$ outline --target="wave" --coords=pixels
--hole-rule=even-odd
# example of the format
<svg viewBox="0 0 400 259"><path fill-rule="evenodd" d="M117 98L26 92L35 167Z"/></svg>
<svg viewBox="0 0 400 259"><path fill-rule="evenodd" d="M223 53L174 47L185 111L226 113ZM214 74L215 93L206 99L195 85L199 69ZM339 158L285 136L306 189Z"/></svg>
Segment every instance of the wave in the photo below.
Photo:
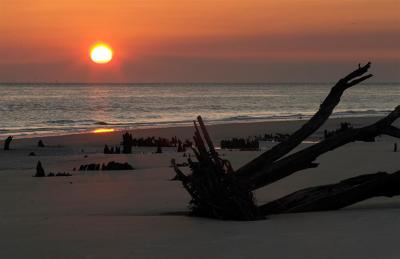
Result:
<svg viewBox="0 0 400 259"><path fill-rule="evenodd" d="M287 114L265 115L245 115L231 116L219 119L211 120L212 121L221 121L225 122L236 121L243 121L266 120L264 121L273 120L298 120L307 119L311 118L314 113L310 112L308 113L299 113ZM391 112L391 110L377 110L368 109L364 110L346 110L334 112L331 117L335 118L346 117L356 117L379 116L384 116Z"/></svg>
<svg viewBox="0 0 400 259"><path fill-rule="evenodd" d="M344 115L342 116L361 115L385 115L391 112L391 110L380 110L366 109L364 110L348 110L338 111L333 113L334 116L339 116Z"/></svg>
<svg viewBox="0 0 400 259"><path fill-rule="evenodd" d="M73 120L48 120L50 121L46 121L46 123L53 124L71 124L76 122Z"/></svg>
<svg viewBox="0 0 400 259"><path fill-rule="evenodd" d="M257 118L255 116L247 115L240 115L238 116L233 116L220 119L223 121L240 120L246 120L253 119Z"/></svg>
<svg viewBox="0 0 400 259"><path fill-rule="evenodd" d="M32 125L28 126L8 127L0 128L0 136L3 137L9 135L28 137L62 135L74 133L90 132L96 128L96 126L109 126L119 130L129 129L155 127L184 126L191 125L194 120L183 117L173 120L169 120L159 115L149 115L147 116L143 116L143 120L139 121L125 122L110 122L91 120L52 120L48 121L41 126ZM217 124L241 122L269 121L296 120L305 120L310 118L313 114L313 112L304 112L303 113L267 114L249 114L219 117L218 114L211 114L208 116L203 116L208 124ZM355 117L384 116L391 111L389 110L358 109L360 110L340 110L332 114L332 118ZM146 118L159 120L146 121Z"/></svg>
<svg viewBox="0 0 400 259"><path fill-rule="evenodd" d="M91 119L81 120L74 120L66 119L62 119L60 120L50 120L45 122L46 124L63 125L109 125L109 123L103 121L89 120Z"/></svg>
<svg viewBox="0 0 400 259"><path fill-rule="evenodd" d="M310 115L302 114L289 114L287 115L249 115L231 116L219 119L209 120L207 121L224 122L229 122L248 121L261 121L288 120L296 120L310 117Z"/></svg>
<svg viewBox="0 0 400 259"><path fill-rule="evenodd" d="M100 121L98 121L93 124L95 125L109 125L111 124L106 122Z"/></svg>

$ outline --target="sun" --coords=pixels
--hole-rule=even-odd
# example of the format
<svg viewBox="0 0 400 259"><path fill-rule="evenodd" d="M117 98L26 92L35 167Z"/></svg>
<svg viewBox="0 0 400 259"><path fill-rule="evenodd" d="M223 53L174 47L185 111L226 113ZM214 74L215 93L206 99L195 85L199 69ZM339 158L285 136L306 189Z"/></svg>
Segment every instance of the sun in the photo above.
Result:
<svg viewBox="0 0 400 259"><path fill-rule="evenodd" d="M93 62L99 64L104 64L108 63L112 60L113 56L113 51L109 45L102 43L98 43L91 47L90 53L90 57Z"/></svg>

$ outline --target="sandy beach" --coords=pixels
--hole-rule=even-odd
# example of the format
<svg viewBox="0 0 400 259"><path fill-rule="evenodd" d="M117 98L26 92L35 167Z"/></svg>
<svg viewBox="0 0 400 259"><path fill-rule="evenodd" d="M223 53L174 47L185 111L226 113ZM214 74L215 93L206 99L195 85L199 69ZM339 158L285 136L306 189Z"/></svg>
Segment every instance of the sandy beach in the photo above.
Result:
<svg viewBox="0 0 400 259"><path fill-rule="evenodd" d="M134 148L133 154L103 155L104 144L117 145L121 140L121 132L96 134L81 134L42 138L46 148L37 147L38 138L16 139L12 142L10 151L0 150L0 258L255 258L266 257L270 253L275 258L379 258L384 250L385 258L397 258L400 221L400 198L374 198L338 211L277 215L258 222L226 222L186 216L189 197L179 182L169 181L175 174L169 163L173 157L179 162L184 162L185 158L173 148L164 148L162 154L154 154L155 148ZM258 203L264 203L304 187L332 183L352 176L380 171L393 172L400 168L400 153L393 153L394 138L384 136L373 143L356 142L321 156L317 161L321 166L303 171L255 192ZM215 144L225 138L244 137L267 133L291 133L305 121L277 121L269 122L226 124L208 126ZM132 131L134 137L151 136L190 138L193 133L192 127L173 127L165 128L140 129ZM112 160L129 163L136 169L132 171L116 171L80 172L71 170L83 164L108 162ZM341 121L350 121L356 127L376 121L379 117L330 120L308 140L317 141L321 138L324 129L336 129ZM219 150L220 154L231 161L235 169L260 154L260 151L235 151ZM71 172L73 177L34 178L36 164L40 159L46 171ZM31 152L35 152L37 156L27 156ZM303 147L311 144L304 142Z"/></svg>
<svg viewBox="0 0 400 259"><path fill-rule="evenodd" d="M199 1L165 0L128 1L124 0L0 0L0 259L192 259L303 259L400 258L400 38L400 0L295 1L291 0L203 0Z"/></svg>

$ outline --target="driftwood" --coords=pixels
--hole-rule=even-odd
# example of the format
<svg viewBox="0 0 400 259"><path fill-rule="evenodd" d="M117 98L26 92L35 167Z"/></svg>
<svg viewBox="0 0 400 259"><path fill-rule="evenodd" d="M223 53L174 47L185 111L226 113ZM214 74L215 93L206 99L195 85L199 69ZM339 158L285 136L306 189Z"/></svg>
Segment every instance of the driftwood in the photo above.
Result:
<svg viewBox="0 0 400 259"><path fill-rule="evenodd" d="M112 161L107 164L102 164L102 170L107 170L111 171L116 170L134 170L134 169L129 163L125 162L126 163L121 163L113 161Z"/></svg>
<svg viewBox="0 0 400 259"><path fill-rule="evenodd" d="M223 149L228 149L249 150L259 150L260 146L260 141L281 142L287 139L287 138L291 135L287 134L275 133L277 134L267 134L256 136L249 136L246 138L237 138L225 139L220 141L220 148ZM327 134L329 134L328 131Z"/></svg>
<svg viewBox="0 0 400 259"><path fill-rule="evenodd" d="M124 154L128 154L132 153L133 139L132 134L129 134L127 131L124 135L123 133L123 139L122 143L123 149L122 153Z"/></svg>
<svg viewBox="0 0 400 259"><path fill-rule="evenodd" d="M105 145L104 150L103 148L103 153L106 154L120 154L121 152L120 147L118 146L114 146L116 147L111 146L111 148L107 146L109 145Z"/></svg>
<svg viewBox="0 0 400 259"><path fill-rule="evenodd" d="M284 197L261 206L260 207L261 212L266 215L271 214L286 213L303 212L321 210L333 210L340 209L361 201L378 196L392 197L396 195L400 195L400 171L397 172L392 174L390 174L383 172L363 175L347 179L335 184L313 187L301 190Z"/></svg>
<svg viewBox="0 0 400 259"><path fill-rule="evenodd" d="M166 147L176 147L178 148L178 152L184 152L184 149L191 147L193 143L189 140L187 139L183 141L177 138L176 136L171 138L157 137L156 136L146 137L134 138L133 135L126 132L123 136L123 140L120 145L123 145L123 153L130 152L131 152L132 147L159 147L157 146Z"/></svg>
<svg viewBox="0 0 400 259"><path fill-rule="evenodd" d="M134 170L134 169L129 163L125 162L126 163L121 163L113 161L111 161L106 164L98 164L94 163L90 164L83 164L79 167L79 171L96 171L105 170L109 171L126 170Z"/></svg>
<svg viewBox="0 0 400 259"><path fill-rule="evenodd" d="M36 168L36 175L35 173L34 177L65 177L72 176L72 174L64 172L60 173L62 172L55 173L51 172L46 175L45 171L40 161L38 161Z"/></svg>
<svg viewBox="0 0 400 259"><path fill-rule="evenodd" d="M268 214L339 209L369 198L379 196L391 196L400 194L400 171L393 174L381 173L363 175L345 180L336 184L308 188L260 206L255 203L252 191L265 186L302 170L319 166L314 161L321 155L351 142L358 141L373 142L377 136L385 134L393 137L400 138L400 130L392 125L400 116L400 105L385 117L371 125L359 128L345 127L329 134L321 141L302 150L289 154L295 148L323 125L339 102L345 90L362 82L373 76L367 73L370 67L370 62L364 66L360 67L336 83L313 117L294 133L272 148L235 171L231 167L229 161L221 159L215 149L205 126L200 116L198 118L198 124L194 122L195 132L194 136L195 148L192 149L198 161L188 160L192 174L185 175L172 160L176 175L176 179L181 181L184 187L192 197L190 207L193 215L223 219L242 220L255 220L263 218Z"/></svg>

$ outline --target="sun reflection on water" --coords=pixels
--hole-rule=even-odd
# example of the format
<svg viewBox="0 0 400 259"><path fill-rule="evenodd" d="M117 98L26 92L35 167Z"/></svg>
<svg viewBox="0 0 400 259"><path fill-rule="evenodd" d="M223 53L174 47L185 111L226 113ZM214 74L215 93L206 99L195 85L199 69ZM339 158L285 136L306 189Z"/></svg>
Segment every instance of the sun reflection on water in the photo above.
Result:
<svg viewBox="0 0 400 259"><path fill-rule="evenodd" d="M99 128L101 129L96 129L92 132L95 133L105 133L114 132L115 130L116 129L108 128Z"/></svg>

